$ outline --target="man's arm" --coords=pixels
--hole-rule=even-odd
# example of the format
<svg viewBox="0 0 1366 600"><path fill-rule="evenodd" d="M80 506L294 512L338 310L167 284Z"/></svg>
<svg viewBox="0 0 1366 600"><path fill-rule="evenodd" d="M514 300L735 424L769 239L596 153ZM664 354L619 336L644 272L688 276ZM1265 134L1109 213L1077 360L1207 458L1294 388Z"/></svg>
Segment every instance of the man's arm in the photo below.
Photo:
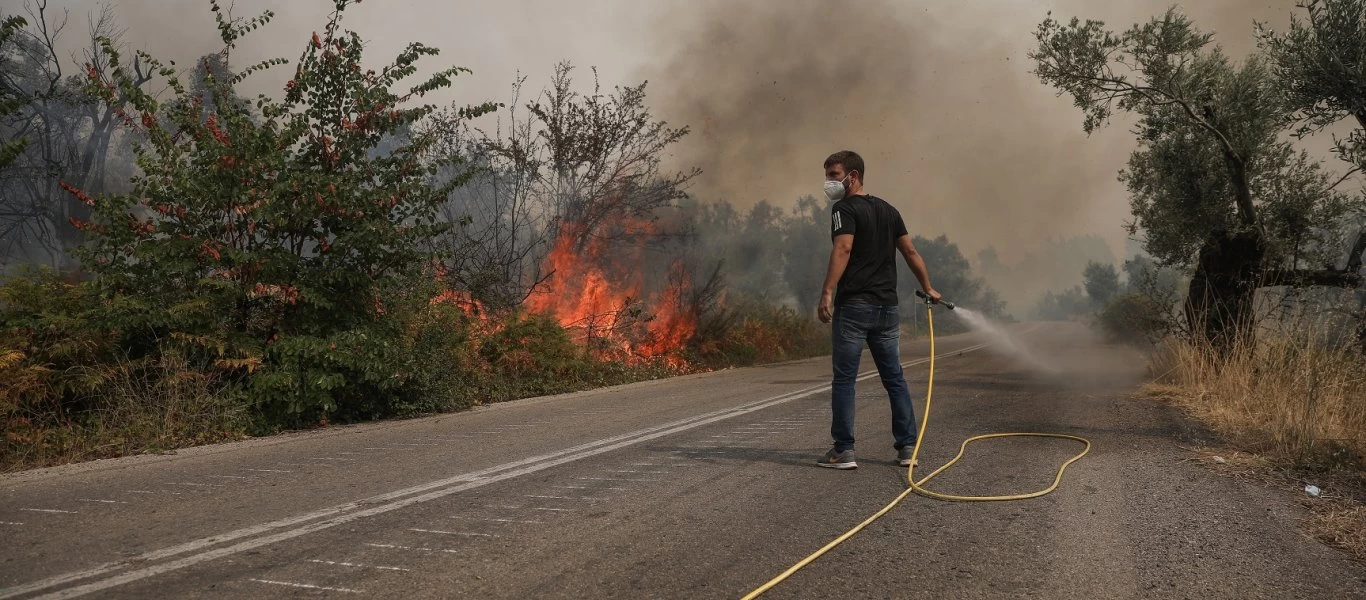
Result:
<svg viewBox="0 0 1366 600"><path fill-rule="evenodd" d="M853 235L843 234L834 237L834 243L831 252L818 310L819 316L822 322L829 323L833 315L833 297L835 289L843 274L848 264L853 244Z"/></svg>
<svg viewBox="0 0 1366 600"><path fill-rule="evenodd" d="M923 259L914 246L910 235L902 235L897 240L896 245L910 269L917 279L925 293L936 301L942 296L932 287L926 265Z"/></svg>

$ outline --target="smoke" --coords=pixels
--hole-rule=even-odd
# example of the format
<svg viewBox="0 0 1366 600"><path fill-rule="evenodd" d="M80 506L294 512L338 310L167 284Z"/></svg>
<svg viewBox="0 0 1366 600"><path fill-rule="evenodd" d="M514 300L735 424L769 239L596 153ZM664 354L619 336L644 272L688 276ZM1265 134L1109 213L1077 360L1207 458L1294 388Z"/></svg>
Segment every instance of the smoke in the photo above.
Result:
<svg viewBox="0 0 1366 600"><path fill-rule="evenodd" d="M1029 73L1034 29L1046 15L1102 19L1118 30L1163 12L1169 1L1090 3L1079 0L982 0L972 3L803 0L740 3L705 0L677 3L600 0L566 3L513 0L496 3L451 3L440 0L364 2L349 9L346 26L362 33L370 60L385 61L414 40L441 48L442 54L419 63L424 72L455 64L475 71L457 78L454 88L426 98L433 103L507 101L516 74L528 75L527 100L548 82L553 63L567 59L585 69L577 73L586 84L588 66L598 66L605 89L649 79L649 101L656 115L694 130L673 156L673 167L705 170L691 190L702 200L725 198L743 210L764 198L785 209L800 195L820 195L821 161L834 150L855 149L866 157L868 190L900 207L913 233L931 237L945 233L969 258L992 246L1003 266L1050 265L1048 241L1100 234L1116 256L1124 257L1127 195L1115 178L1133 146L1126 122L1086 138L1078 111ZM112 0L130 46L185 64L220 47L206 1ZM327 0L224 0L237 17L251 17L268 8L277 11L275 22L255 33L232 56L236 68L276 56L294 60L311 32L321 27L333 3ZM1293 6L1249 0L1199 0L1182 9L1238 58L1251 49L1254 19L1282 28ZM1016 272L1025 283L992 281L1019 315L1043 289L1027 289L1032 281L1080 280L1080 272ZM70 51L83 46L83 18L101 3L96 0L52 0L53 10L71 10ZM285 66L248 80L244 94L277 94L293 69Z"/></svg>
<svg viewBox="0 0 1366 600"><path fill-rule="evenodd" d="M1006 266L1022 263L1029 252L1046 251L1046 240L1101 234L1116 256L1123 256L1128 197L1115 177L1133 147L1127 125L1121 122L1089 139L1082 133L1080 111L1034 77L1027 57L1037 25L1049 12L1044 2L905 3L880 0L849 2L794 0L779 4L702 1L665 14L658 25L659 57L647 71L657 112L672 122L687 124L695 130L676 156L680 164L701 166L703 174L693 191L701 198L723 198L743 208L763 198L784 207L803 194L820 194L823 159L835 150L854 149L866 159L868 191L898 206L912 232L930 237L944 233L971 256L992 246ZM1253 18L1280 23L1290 10L1247 0L1200 1L1186 12L1238 57L1252 48ZM1072 0L1052 7L1057 18L1099 18L1120 30L1165 11L1166 3L1144 2L1112 7ZM1000 289L1016 314L1029 310L1019 304L1042 293L1042 289ZM1024 279L1081 281L1080 268L1074 273L1022 273Z"/></svg>

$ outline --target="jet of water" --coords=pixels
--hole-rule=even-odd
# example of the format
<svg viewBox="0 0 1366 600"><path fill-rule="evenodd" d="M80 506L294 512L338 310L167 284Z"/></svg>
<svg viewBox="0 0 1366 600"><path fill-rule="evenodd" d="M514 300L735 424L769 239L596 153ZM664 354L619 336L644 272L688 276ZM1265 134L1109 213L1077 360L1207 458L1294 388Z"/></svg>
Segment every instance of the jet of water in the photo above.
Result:
<svg viewBox="0 0 1366 600"><path fill-rule="evenodd" d="M959 306L952 311L956 315L973 331L985 337L990 346L1028 365L1040 370L1056 374L1057 369L1046 364L1040 360L1031 352L1019 345L1016 339L998 325L979 312Z"/></svg>

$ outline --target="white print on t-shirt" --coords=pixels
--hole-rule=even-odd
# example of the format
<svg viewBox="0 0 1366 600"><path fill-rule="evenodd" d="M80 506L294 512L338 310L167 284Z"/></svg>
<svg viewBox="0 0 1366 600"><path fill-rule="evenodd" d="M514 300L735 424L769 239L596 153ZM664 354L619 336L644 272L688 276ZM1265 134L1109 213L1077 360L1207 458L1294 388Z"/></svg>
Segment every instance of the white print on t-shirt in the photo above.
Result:
<svg viewBox="0 0 1366 600"><path fill-rule="evenodd" d="M835 212L832 217L833 225L833 230L838 231L842 228L841 217L839 212Z"/></svg>

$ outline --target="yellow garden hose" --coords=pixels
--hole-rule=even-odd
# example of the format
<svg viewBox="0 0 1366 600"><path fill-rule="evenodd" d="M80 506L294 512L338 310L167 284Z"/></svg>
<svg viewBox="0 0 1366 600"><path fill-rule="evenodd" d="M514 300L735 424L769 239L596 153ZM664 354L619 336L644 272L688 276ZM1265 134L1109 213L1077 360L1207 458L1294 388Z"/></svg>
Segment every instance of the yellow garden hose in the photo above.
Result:
<svg viewBox="0 0 1366 600"><path fill-rule="evenodd" d="M1020 500L1039 497L1054 491L1058 486L1067 467L1087 454L1091 446L1090 441L1081 437L1061 434L1041 433L1000 433L975 436L963 441L957 456L917 482L913 474L929 417L935 369L935 343L932 308L927 308L930 349L929 369L925 407L925 415L921 422L907 475L908 487L888 504L868 518L755 590L744 596L742 600L750 600L757 597L854 535L876 520L888 513L912 492L931 498L947 501L975 502ZM946 494L923 489L924 484L952 466L961 459L968 445L977 440L1005 437L1037 437L1069 439L1083 443L1085 447L1080 453L1068 460L1060 467L1052 484L1041 491L1021 494L996 496L969 496Z"/></svg>

